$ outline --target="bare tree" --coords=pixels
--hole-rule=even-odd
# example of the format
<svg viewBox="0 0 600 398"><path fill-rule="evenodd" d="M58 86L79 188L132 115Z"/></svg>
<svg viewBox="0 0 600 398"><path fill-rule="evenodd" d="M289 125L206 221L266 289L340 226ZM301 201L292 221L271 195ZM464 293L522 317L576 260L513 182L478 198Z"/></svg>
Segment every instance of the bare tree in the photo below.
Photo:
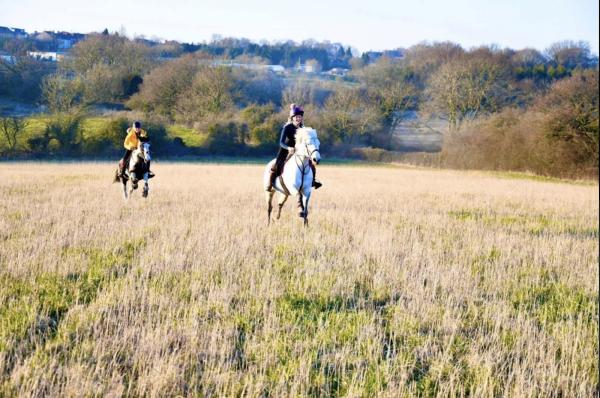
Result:
<svg viewBox="0 0 600 398"><path fill-rule="evenodd" d="M546 115L544 126L549 138L563 143L568 146L575 162L580 163L590 162L593 167L597 168L599 160L599 79L598 70L576 71L573 76L556 82L545 96L539 99L535 106L538 111Z"/></svg>
<svg viewBox="0 0 600 398"><path fill-rule="evenodd" d="M569 69L573 69L579 66L580 67L586 68L594 66L598 64L598 58L591 54L589 43L581 41L576 42L568 40L552 44L546 51L549 58L557 65L561 65Z"/></svg>
<svg viewBox="0 0 600 398"><path fill-rule="evenodd" d="M84 93L86 101L91 102L113 101L122 99L131 94L131 85L153 67L150 48L141 43L130 40L123 36L107 34L93 34L87 36L85 40L78 42L71 51L72 57L66 58L60 62L60 66L71 75L78 76L85 87Z"/></svg>
<svg viewBox="0 0 600 398"><path fill-rule="evenodd" d="M65 112L69 111L77 106L81 99L82 91L81 81L78 79L69 79L66 75L59 73L58 73L47 76L42 83L42 95L43 101L47 104L48 108L51 112Z"/></svg>
<svg viewBox="0 0 600 398"><path fill-rule="evenodd" d="M367 138L369 133L378 129L381 117L376 105L367 100L365 93L361 90L353 88L343 88L334 92L328 99L325 104L324 121L326 128L332 140L344 141L350 143L356 143L358 139Z"/></svg>
<svg viewBox="0 0 600 398"><path fill-rule="evenodd" d="M198 60L195 56L187 55L166 63L154 69L145 77L139 92L133 96L128 102L128 106L141 110L147 113L154 113L171 118L174 118L176 111L176 105L181 95L188 90L195 75L199 69Z"/></svg>
<svg viewBox="0 0 600 398"><path fill-rule="evenodd" d="M417 89L411 79L411 70L407 68L401 63L395 62L386 57L382 57L373 65L368 68L362 69L357 75L366 90L369 101L376 106L387 128L388 133L393 133L397 125L401 120L403 112L414 106L416 102Z"/></svg>
<svg viewBox="0 0 600 398"><path fill-rule="evenodd" d="M313 103L314 99L314 92L313 87L309 84L305 82L299 81L287 86L283 91L282 98L282 104L285 108L289 104L295 103L298 104L308 104Z"/></svg>
<svg viewBox="0 0 600 398"><path fill-rule="evenodd" d="M176 116L181 120L188 123L200 120L210 115L216 115L229 110L234 106L233 97L233 81L230 68L220 66L216 67L210 66L203 66L196 74L193 80L190 88L179 95L178 100L175 106Z"/></svg>
<svg viewBox="0 0 600 398"><path fill-rule="evenodd" d="M497 63L489 60L477 58L469 58L452 61L444 64L432 75L425 93L428 101L425 107L427 111L438 115L447 118L450 132L456 132L464 120L471 120L483 113L495 111L499 108L505 96L502 82L507 80L502 78L503 68Z"/></svg>

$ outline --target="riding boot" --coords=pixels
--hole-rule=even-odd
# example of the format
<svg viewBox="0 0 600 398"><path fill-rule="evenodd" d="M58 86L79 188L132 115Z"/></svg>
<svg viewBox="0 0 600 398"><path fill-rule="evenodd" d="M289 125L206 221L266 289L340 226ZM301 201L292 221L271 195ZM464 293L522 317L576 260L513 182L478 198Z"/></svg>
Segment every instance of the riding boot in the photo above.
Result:
<svg viewBox="0 0 600 398"><path fill-rule="evenodd" d="M317 180L316 179L316 165L315 167L314 163L310 162L310 166L312 170L313 174L312 188L313 187L316 189L320 188L322 185L322 183Z"/></svg>
<svg viewBox="0 0 600 398"><path fill-rule="evenodd" d="M118 168L118 176L120 177L124 177L125 164L124 159L122 159L119 161Z"/></svg>

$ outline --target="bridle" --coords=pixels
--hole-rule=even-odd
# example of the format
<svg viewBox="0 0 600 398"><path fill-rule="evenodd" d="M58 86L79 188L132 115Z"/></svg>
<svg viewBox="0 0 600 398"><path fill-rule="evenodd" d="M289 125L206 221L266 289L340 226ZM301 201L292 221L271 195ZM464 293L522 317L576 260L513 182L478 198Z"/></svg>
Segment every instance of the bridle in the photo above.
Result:
<svg viewBox="0 0 600 398"><path fill-rule="evenodd" d="M148 162L146 159L146 148L144 143L143 143L139 146L138 150L137 157L141 158L142 161L146 163Z"/></svg>
<svg viewBox="0 0 600 398"><path fill-rule="evenodd" d="M313 150L309 150L308 143L304 142L305 151L306 155L302 154L294 153L294 157L296 165L300 171L302 176L300 190L302 190L304 182L304 177L306 172L306 169L309 163L305 165L303 160L300 160L300 163L298 163L298 159L301 158L308 157L310 163L312 160L312 155L315 153L320 153L319 149L315 147Z"/></svg>

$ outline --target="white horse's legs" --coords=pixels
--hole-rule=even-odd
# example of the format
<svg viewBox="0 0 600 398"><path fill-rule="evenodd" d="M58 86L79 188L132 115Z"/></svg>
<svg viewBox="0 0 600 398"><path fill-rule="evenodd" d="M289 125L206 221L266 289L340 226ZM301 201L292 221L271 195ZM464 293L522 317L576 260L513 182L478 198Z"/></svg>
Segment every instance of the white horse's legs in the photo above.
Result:
<svg viewBox="0 0 600 398"><path fill-rule="evenodd" d="M277 219L279 219L281 215L281 211L283 206L287 200L288 198L288 196L283 194L279 194L278 203L278 208Z"/></svg>
<svg viewBox="0 0 600 398"><path fill-rule="evenodd" d="M268 207L268 224L270 224L270 220L271 214L273 208L272 203L272 199L274 194L274 190L270 190L265 192L265 197Z"/></svg>
<svg viewBox="0 0 600 398"><path fill-rule="evenodd" d="M268 208L268 223L270 223L270 219L273 208L272 201L273 197L275 193L275 190L273 190L265 192L265 197L267 202ZM278 193L278 200L277 198L278 205L278 209L276 219L280 219L282 207L283 207L288 198L288 196L284 194L280 193Z"/></svg>
<svg viewBox="0 0 600 398"><path fill-rule="evenodd" d="M308 226L308 205L310 197L310 191L301 196L301 201L303 210L301 214L301 217L303 217L305 226Z"/></svg>

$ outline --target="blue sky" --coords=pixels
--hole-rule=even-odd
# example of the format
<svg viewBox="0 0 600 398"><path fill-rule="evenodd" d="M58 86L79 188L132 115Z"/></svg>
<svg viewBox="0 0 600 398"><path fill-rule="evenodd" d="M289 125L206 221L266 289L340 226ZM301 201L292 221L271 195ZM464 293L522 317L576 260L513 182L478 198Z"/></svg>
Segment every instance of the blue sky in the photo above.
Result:
<svg viewBox="0 0 600 398"><path fill-rule="evenodd" d="M298 42L306 39L327 40L341 43L361 51L408 47L423 41L454 41L466 48L484 44L494 44L515 49L532 47L543 50L554 42L562 40L583 40L589 42L592 52L598 55L598 0L508 0L502 1L442 0L345 0L301 0L283 1L261 0L147 0L143 1L111 0L0 0L0 26L20 27L28 31L59 30L84 33L103 30L118 31L124 28L128 36L143 35L147 37L192 42L209 41L214 34L233 37L273 41L290 39Z"/></svg>

